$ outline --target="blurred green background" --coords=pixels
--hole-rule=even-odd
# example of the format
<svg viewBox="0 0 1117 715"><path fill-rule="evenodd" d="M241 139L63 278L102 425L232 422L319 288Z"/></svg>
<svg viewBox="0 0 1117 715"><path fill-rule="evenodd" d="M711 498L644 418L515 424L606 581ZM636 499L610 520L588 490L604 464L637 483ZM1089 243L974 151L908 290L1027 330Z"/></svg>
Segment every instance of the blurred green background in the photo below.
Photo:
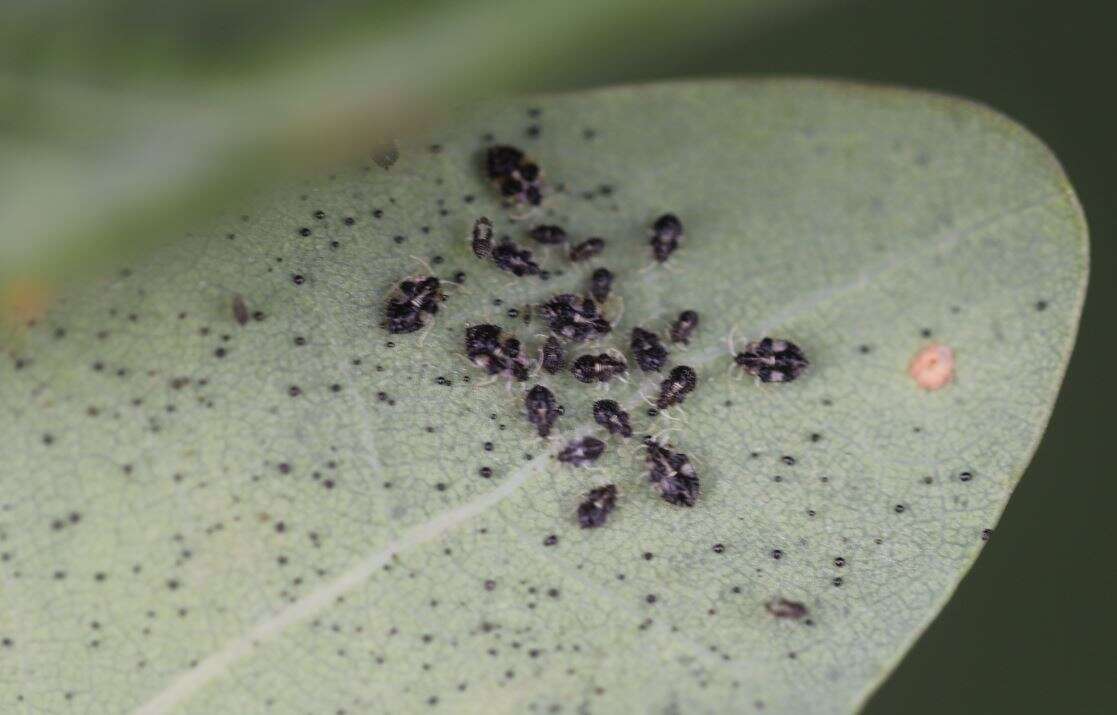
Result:
<svg viewBox="0 0 1117 715"><path fill-rule="evenodd" d="M1117 502L1117 484L1102 448L1114 395L1106 368L1112 359L1117 191L1114 82L1117 5L1079 0L693 0L675 3L634 0L515 2L508 0L392 2L167 2L54 0L7 4L0 11L0 201L8 231L0 244L0 278L59 264L79 265L139 236L170 233L179 218L251 188L253 178L277 168L295 168L374 145L391 126L459 100L512 90L539 91L692 76L786 74L847 78L936 90L980 100L1021 122L1054 148L1079 193L1091 228L1092 275L1079 341L1049 431L988 547L949 605L870 703L868 713L1107 712L1117 711L1114 527L1107 511ZM49 171L57 177L107 178L54 186ZM324 139L316 130L332 120L342 131ZM277 163L276 146L296 148Z"/></svg>

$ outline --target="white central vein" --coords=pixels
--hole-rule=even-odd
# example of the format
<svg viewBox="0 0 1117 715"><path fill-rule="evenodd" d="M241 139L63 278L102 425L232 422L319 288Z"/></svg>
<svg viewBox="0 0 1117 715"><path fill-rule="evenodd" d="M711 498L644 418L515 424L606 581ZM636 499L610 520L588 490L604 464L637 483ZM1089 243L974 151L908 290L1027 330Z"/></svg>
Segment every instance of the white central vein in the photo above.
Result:
<svg viewBox="0 0 1117 715"><path fill-rule="evenodd" d="M226 643L192 669L184 673L153 698L134 711L135 715L154 715L167 712L213 680L227 672L234 664L250 655L258 647L279 637L289 628L312 618L333 604L337 598L361 586L379 569L399 553L432 541L492 507L510 496L548 461L550 454L544 451L514 471L503 483L489 491L406 531L397 539L361 560L335 579L324 584L273 615L259 622L243 635Z"/></svg>
<svg viewBox="0 0 1117 715"><path fill-rule="evenodd" d="M544 451L510 474L509 478L494 489L406 531L402 536L367 556L335 579L324 584L278 612L256 624L247 633L228 642L134 711L134 715L154 715L168 712L252 653L256 648L279 637L289 628L310 619L330 606L339 597L363 585L378 570L400 552L431 542L509 497L548 461L551 453ZM831 303L839 297L868 287L872 280L947 252L966 238L979 234L1001 221L1042 205L1061 195L1047 194L1040 198L1027 201L995 216L981 220L963 229L952 231L927 244L925 249L905 257L896 256L835 286L829 287L807 296L779 313L759 322L766 331L784 324L822 305ZM705 350L697 355L691 366L699 367L726 354L721 347ZM377 467L378 462L373 451L369 456ZM705 656L701 648L693 647L697 654Z"/></svg>

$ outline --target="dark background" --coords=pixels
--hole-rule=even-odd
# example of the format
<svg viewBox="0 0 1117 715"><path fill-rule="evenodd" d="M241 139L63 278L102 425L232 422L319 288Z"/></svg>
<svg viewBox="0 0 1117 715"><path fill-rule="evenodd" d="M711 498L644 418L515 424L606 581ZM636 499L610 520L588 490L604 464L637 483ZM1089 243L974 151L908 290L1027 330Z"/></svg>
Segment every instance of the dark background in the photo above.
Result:
<svg viewBox="0 0 1117 715"><path fill-rule="evenodd" d="M611 81L719 74L798 74L866 80L941 91L982 101L1019 121L1044 140L1061 160L1085 208L1090 227L1092 268L1083 322L1066 381L1045 438L989 544L951 602L869 704L867 713L978 712L1117 712L1115 556L1113 505L1117 502L1117 473L1108 462L1103 439L1115 423L1109 366L1113 363L1114 241L1117 236L1117 81L1117 8L1112 3L954 0L844 2L799 16L743 43L721 38L684 57L664 57L661 66L615 67Z"/></svg>

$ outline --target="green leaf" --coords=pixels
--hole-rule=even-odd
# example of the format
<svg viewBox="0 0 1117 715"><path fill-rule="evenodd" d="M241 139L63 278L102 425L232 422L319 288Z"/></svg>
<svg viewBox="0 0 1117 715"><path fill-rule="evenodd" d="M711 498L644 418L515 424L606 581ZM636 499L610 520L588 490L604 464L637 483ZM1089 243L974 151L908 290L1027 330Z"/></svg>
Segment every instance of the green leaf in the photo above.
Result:
<svg viewBox="0 0 1117 715"><path fill-rule="evenodd" d="M1074 194L1054 159L1038 141L999 114L963 101L895 90L806 81L722 81L615 89L476 106L427 139L401 143L391 168L356 165L261 199L98 285L75 291L26 335L16 359L0 367L4 453L0 505L0 704L40 712L351 712L476 711L845 712L856 709L939 610L980 550L1043 432L1074 338L1087 272L1086 228ZM697 309L702 321L689 347L671 346L671 363L694 366L699 386L681 408L650 418L640 394L655 397L659 376L634 372L603 390L540 374L566 408L551 439L539 439L523 417L523 385L489 384L462 353L463 326L493 320L537 348L544 325L524 309L557 292L581 290L598 265L618 276L605 312L620 322L600 347L622 348L635 325L662 332L681 309ZM519 143L541 164L554 191L535 217L609 242L598 260L571 265L559 249L537 251L549 279L515 278L472 256L466 235L477 215L493 216L498 233L531 243L479 172L479 157L490 141ZM465 271L429 328L391 336L380 327L385 297L399 278L424 270L418 258L446 279ZM739 374L725 344L734 326L738 338L785 337L804 347L812 366L794 383L760 384ZM655 432L692 457L702 492L693 508L671 506L649 489L638 436ZM637 438L612 438L596 468L571 469L552 458L568 438L604 432L590 418L591 402L606 395L631 408ZM925 391L906 373L910 358L933 340L954 349L957 377L942 389ZM665 210L681 216L687 238L664 266L652 262L646 227ZM602 529L579 529L573 512L587 488L616 483L618 507ZM806 605L805 619L776 619L765 605L781 597ZM238 294L262 319L237 325L230 305Z"/></svg>
<svg viewBox="0 0 1117 715"><path fill-rule="evenodd" d="M515 89L549 89L600 75L602 65L655 67L667 43L674 51L733 32L743 39L821 0L697 0L650 9L639 0L603 0L592 3L498 0L357 3L348 1L269 3L253 0L150 3L116 0L91 4L65 0L14 7L0 31L0 210L6 221L0 244L0 287L13 279L68 276L132 251L197 213L241 199L252 188L295 171L317 168L374 147L388 135L426 121L449 103Z"/></svg>

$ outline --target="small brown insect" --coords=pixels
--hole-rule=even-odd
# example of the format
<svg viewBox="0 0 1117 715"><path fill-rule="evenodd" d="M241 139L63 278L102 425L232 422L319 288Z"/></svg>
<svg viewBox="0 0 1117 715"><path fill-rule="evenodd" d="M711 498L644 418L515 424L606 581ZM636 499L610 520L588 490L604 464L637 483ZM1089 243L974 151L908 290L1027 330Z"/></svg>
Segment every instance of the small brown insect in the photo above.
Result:
<svg viewBox="0 0 1117 715"><path fill-rule="evenodd" d="M510 240L503 240L492 250L491 257L495 264L502 270L507 271L518 277L529 275L536 275L540 273L540 266L533 260L531 251L527 249L522 249Z"/></svg>
<svg viewBox="0 0 1117 715"><path fill-rule="evenodd" d="M564 229L557 225L538 225L529 230L529 235L540 244L549 245L561 244L567 240L567 235Z"/></svg>
<svg viewBox="0 0 1117 715"><path fill-rule="evenodd" d="M698 313L692 310L686 310L681 312L676 320L672 325L670 333L671 342L676 343L689 344L689 340L692 334L697 327L699 322L699 317Z"/></svg>
<svg viewBox="0 0 1117 715"><path fill-rule="evenodd" d="M808 609L803 603L786 599L781 597L770 601L766 604L766 609L772 616L782 619L799 620L808 614Z"/></svg>
<svg viewBox="0 0 1117 715"><path fill-rule="evenodd" d="M495 352L500 348L501 332L500 326L489 324L481 324L467 327L465 333L465 347L468 356L472 358L475 354Z"/></svg>
<svg viewBox="0 0 1117 715"><path fill-rule="evenodd" d="M604 453L606 443L596 438L588 436L571 442L558 453L557 457L558 461L575 466L586 466L597 460Z"/></svg>
<svg viewBox="0 0 1117 715"><path fill-rule="evenodd" d="M393 289L387 301L383 325L391 333L406 333L416 331L423 327L438 310L438 304L445 300L439 279L433 276L418 275L409 277L403 280Z"/></svg>
<svg viewBox="0 0 1117 715"><path fill-rule="evenodd" d="M243 326L248 322L250 316L245 300L242 295L238 294L233 296L232 305L232 309L234 318L237 324Z"/></svg>
<svg viewBox="0 0 1117 715"><path fill-rule="evenodd" d="M634 327L631 334L630 347L637 364L644 372L658 372L667 362L668 352L656 334L639 327Z"/></svg>
<svg viewBox="0 0 1117 715"><path fill-rule="evenodd" d="M556 337L550 335L545 342L541 350L541 368L549 374L555 374L561 370L564 366L564 355L562 347Z"/></svg>
<svg viewBox="0 0 1117 715"><path fill-rule="evenodd" d="M678 217L671 213L667 213L656 219L652 226L649 243L652 247L655 260L659 262L665 262L678 247L684 236L683 227Z"/></svg>
<svg viewBox="0 0 1117 715"><path fill-rule="evenodd" d="M600 303L606 301L610 294L614 276L609 269L603 267L595 270L591 276L590 283L590 293L594 300Z"/></svg>
<svg viewBox="0 0 1117 715"><path fill-rule="evenodd" d="M559 336L576 341L585 341L605 334L611 331L611 325L599 312L597 304L594 300L571 294L560 294L554 296L539 307L539 314L547 322L550 329Z"/></svg>
<svg viewBox="0 0 1117 715"><path fill-rule="evenodd" d="M570 248L569 259L573 262L579 262L587 260L600 254L605 249L605 243L604 239L596 237L592 237Z"/></svg>
<svg viewBox="0 0 1117 715"><path fill-rule="evenodd" d="M571 373L581 382L589 384L596 381L602 383L607 382L615 376L622 374L628 369L625 360L615 358L606 353L595 355L584 355L576 359L571 367Z"/></svg>
<svg viewBox="0 0 1117 715"><path fill-rule="evenodd" d="M529 423L535 426L540 437L547 437L553 428L559 414L555 396L547 387L540 385L535 385L525 394L525 406Z"/></svg>
<svg viewBox="0 0 1117 715"><path fill-rule="evenodd" d="M626 438L631 436L633 432L631 427L629 414L620 407L616 401L610 400L599 400L594 403L593 408L594 420L611 434L618 434Z"/></svg>
<svg viewBox="0 0 1117 715"><path fill-rule="evenodd" d="M605 524L609 514L615 509L617 494L616 485L609 484L591 490L585 494L584 500L577 509L577 516L581 528L596 528Z"/></svg>
<svg viewBox="0 0 1117 715"><path fill-rule="evenodd" d="M696 374L693 369L685 365L680 365L671 370L667 378L662 381L660 387L660 394L656 401L656 408L665 409L670 406L683 403L687 395L695 389L697 381Z"/></svg>
<svg viewBox="0 0 1117 715"><path fill-rule="evenodd" d="M488 177L497 187L505 202L537 206L541 204L544 187L542 179L542 172L537 164L528 159L522 151L515 147L504 145L497 145L489 148L486 154L486 168Z"/></svg>
<svg viewBox="0 0 1117 715"><path fill-rule="evenodd" d="M474 223L471 234L471 247L475 256L480 259L485 259L489 257L492 250L493 224L486 216L480 216Z"/></svg>
<svg viewBox="0 0 1117 715"><path fill-rule="evenodd" d="M645 463L649 471L649 481L656 492L667 502L679 506L694 506L699 494L699 480L693 466L686 454L670 450L651 439L645 439L646 455Z"/></svg>
<svg viewBox="0 0 1117 715"><path fill-rule="evenodd" d="M788 341L765 337L761 340L748 343L743 351L736 355L735 362L749 374L756 376L763 382L789 382L795 380L809 366L809 362L801 349L795 344Z"/></svg>
<svg viewBox="0 0 1117 715"><path fill-rule="evenodd" d="M474 364L483 369L490 375L499 375L513 380L522 381L527 380L529 361L522 353L520 340L512 336L504 334L499 326L488 324L467 327L465 337L465 348L467 356Z"/></svg>

